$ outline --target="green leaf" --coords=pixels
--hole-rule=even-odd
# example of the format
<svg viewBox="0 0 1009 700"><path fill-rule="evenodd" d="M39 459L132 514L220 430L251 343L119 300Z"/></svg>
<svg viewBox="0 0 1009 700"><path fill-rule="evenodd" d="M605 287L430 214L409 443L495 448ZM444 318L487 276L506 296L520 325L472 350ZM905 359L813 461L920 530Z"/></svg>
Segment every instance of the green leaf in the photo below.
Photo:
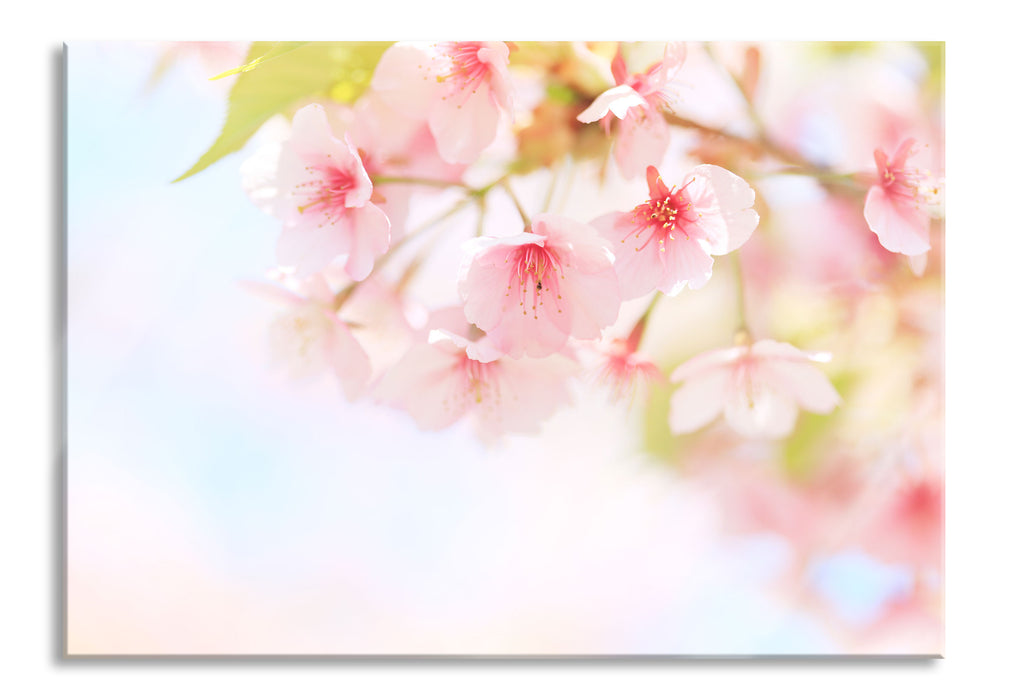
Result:
<svg viewBox="0 0 1009 700"><path fill-rule="evenodd" d="M264 53L256 58L249 60L247 55L247 62L239 67L223 72L210 78L210 80L218 80L238 73L251 71L261 64L302 46L308 42L277 42Z"/></svg>
<svg viewBox="0 0 1009 700"><path fill-rule="evenodd" d="M218 138L190 169L173 181L179 182L203 170L223 157L240 149L270 117L287 111L309 98L319 98L351 103L368 87L373 69L390 42L310 42L295 47L292 43L256 42L250 48L245 65L256 68L238 72L230 93L227 117Z"/></svg>
<svg viewBox="0 0 1009 700"><path fill-rule="evenodd" d="M546 88L546 93L548 98L555 102L566 105L574 104L578 99L578 94L572 88L560 83L549 83Z"/></svg>

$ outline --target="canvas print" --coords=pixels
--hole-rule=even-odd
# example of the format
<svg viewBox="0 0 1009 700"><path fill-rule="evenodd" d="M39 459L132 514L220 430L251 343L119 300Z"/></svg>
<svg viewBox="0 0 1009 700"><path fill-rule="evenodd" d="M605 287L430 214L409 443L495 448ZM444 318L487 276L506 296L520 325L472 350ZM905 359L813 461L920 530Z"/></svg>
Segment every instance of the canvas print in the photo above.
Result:
<svg viewBox="0 0 1009 700"><path fill-rule="evenodd" d="M73 43L66 48L67 315L66 652L71 655L476 656L938 655L943 653L944 376L944 46L934 42L391 42Z"/></svg>

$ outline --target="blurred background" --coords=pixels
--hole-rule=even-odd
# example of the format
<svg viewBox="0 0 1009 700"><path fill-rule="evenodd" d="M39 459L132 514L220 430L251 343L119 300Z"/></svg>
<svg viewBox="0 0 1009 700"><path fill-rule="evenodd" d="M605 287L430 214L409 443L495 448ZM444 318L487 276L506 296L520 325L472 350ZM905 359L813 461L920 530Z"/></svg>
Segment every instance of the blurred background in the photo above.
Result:
<svg viewBox="0 0 1009 700"><path fill-rule="evenodd" d="M70 654L933 654L942 652L943 344L942 224L935 221L926 271L917 276L904 257L884 251L861 218L861 200L801 176L754 179L762 225L742 250L750 324L759 335L834 354L827 371L844 404L830 416L802 415L793 436L779 441L744 440L719 422L696 434L673 437L666 422L672 386L660 385L619 403L590 382L534 436L511 436L486 446L465 422L436 433L419 432L406 414L368 401L347 404L334 378L293 382L269 355L268 331L276 310L243 286L273 266L278 223L261 213L244 193L239 168L257 143L182 182L170 185L214 140L224 118L229 82L205 79L244 61L244 45L73 43L69 49L68 90L68 616ZM927 145L928 168L943 169L941 45L761 44L763 82L755 103L771 134L807 158L844 172L873 170L872 150L911 135ZM642 347L667 373L694 353L730 344L737 287L730 266L717 264L710 284L659 304ZM691 49L678 115L730 131L748 117L723 69L744 56L741 45ZM644 186L588 161L568 164L558 210L581 221L640 202ZM743 174L753 160L689 129L676 130L661 171L682 172L695 162L716 162ZM452 301L457 260L448 244L435 251L410 291L429 305ZM497 143L553 167L527 131ZM529 202L548 185L549 174L531 169L515 188ZM490 201L486 226L506 231L517 219L506 203ZM447 224L447 242L471 235L477 213L464 212ZM527 129L551 119L532 93L518 121ZM628 303L616 327L626 332L643 307ZM421 220L443 204L434 195L414 215Z"/></svg>

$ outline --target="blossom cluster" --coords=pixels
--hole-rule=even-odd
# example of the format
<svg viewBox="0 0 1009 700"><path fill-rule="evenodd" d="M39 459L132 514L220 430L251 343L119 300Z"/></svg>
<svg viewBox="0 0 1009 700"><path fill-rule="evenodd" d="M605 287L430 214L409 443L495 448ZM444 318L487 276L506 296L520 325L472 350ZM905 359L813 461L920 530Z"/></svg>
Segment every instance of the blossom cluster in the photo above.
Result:
<svg viewBox="0 0 1009 700"><path fill-rule="evenodd" d="M528 215L510 185L508 172L480 188L466 184L491 152L500 161L500 142L517 129L518 88L509 65L515 46L497 41L392 45L381 57L366 93L349 108L310 103L295 111L285 138L269 143L245 165L246 186L252 199L281 223L275 254L289 308L274 326L274 346L284 349L295 373L328 368L341 380L348 399L369 391L377 400L405 409L422 429L439 429L471 415L483 436L533 430L570 397L570 383L586 373L586 347L594 346L596 373L619 390L667 378L638 348L651 305L639 322L635 339L612 334L624 303L644 296L669 297L704 287L712 276L716 258L737 252L759 228L754 189L744 178L717 164L703 162L681 172L665 172L675 185L666 184L660 171L670 147L687 46L668 43L658 61L633 74L619 45L608 70L614 86L601 91L579 112L573 130L600 129L612 143L612 156L623 179L644 182L636 207L586 219L544 211ZM482 235L477 231L458 246L457 305L414 315L413 337L398 361L382 369L369 359L354 327L341 318L341 306L366 287L387 284L375 271L412 237L404 227L415 201L432 189L459 189L483 207L489 191L508 192L524 223L506 234ZM674 434L698 430L724 412L726 423L744 436L778 438L791 433L799 410L829 414L842 400L818 365L829 359L829 352L807 352L771 337L755 341L743 318L736 342L682 362L667 379L682 384L672 395L668 422ZM907 138L891 154L875 149L878 171L865 196L864 218L884 249L909 256L919 271L928 246L929 217L939 190L908 165L915 143ZM412 304L400 283L390 295L394 308Z"/></svg>
<svg viewBox="0 0 1009 700"><path fill-rule="evenodd" d="M333 375L349 401L370 400L403 412L424 432L464 423L488 444L508 435L540 433L547 421L600 385L664 427L648 450L715 487L730 506L729 528L777 532L794 545L802 564L852 545L883 561L910 565L918 576L912 595L893 607L885 633L909 633L936 609L935 589L922 582L941 565L942 482L941 295L943 195L941 118L919 97L926 79L912 51L875 62L855 56L825 61L792 92L769 80L774 47L603 43L542 44L489 42L395 43L383 51L361 94L351 101L307 99L260 130L258 150L242 165L248 197L276 221L275 270L250 287L281 307L269 331L272 354L295 377ZM868 631L851 646L872 651L875 638Z"/></svg>

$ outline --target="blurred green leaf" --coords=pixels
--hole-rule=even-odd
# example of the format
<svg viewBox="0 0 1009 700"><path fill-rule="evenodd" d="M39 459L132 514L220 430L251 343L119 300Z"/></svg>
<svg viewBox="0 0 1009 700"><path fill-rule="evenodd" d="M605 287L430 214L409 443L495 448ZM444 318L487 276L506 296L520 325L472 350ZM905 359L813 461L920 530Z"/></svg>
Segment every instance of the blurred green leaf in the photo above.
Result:
<svg viewBox="0 0 1009 700"><path fill-rule="evenodd" d="M210 78L210 80L217 80L242 72L248 72L263 63L302 46L308 42L277 42L266 50L263 54L250 60L248 56L245 64L230 70L221 73Z"/></svg>
<svg viewBox="0 0 1009 700"><path fill-rule="evenodd" d="M178 182L199 172L223 157L240 149L271 116L283 113L307 98L324 98L350 104L361 95L369 84L374 68L390 42L314 42L293 46L293 42L256 42L250 48L245 65L255 64L255 70L240 71L229 95L227 116L218 138L190 169L173 182ZM256 60L268 56L268 60Z"/></svg>
<svg viewBox="0 0 1009 700"><path fill-rule="evenodd" d="M925 87L937 95L942 96L944 92L945 82L944 70L945 66L945 42L915 42L915 46L925 59L928 69L928 73L925 83Z"/></svg>
<svg viewBox="0 0 1009 700"><path fill-rule="evenodd" d="M810 476L822 462L827 450L836 442L836 430L844 407L843 403L830 413L823 415L801 411L794 431L782 444L782 466L786 476L795 480L802 480ZM843 400L855 382L855 375L846 373L833 377L832 382Z"/></svg>
<svg viewBox="0 0 1009 700"><path fill-rule="evenodd" d="M649 455L663 462L674 462L679 453L682 441L682 437L673 436L668 421L670 406L670 401L673 391L673 384L663 383L651 386L647 399L643 425L643 450Z"/></svg>
<svg viewBox="0 0 1009 700"><path fill-rule="evenodd" d="M579 97L577 93L571 88L563 84L557 83L549 83L546 88L547 97L553 101L565 105L569 105L575 103Z"/></svg>

